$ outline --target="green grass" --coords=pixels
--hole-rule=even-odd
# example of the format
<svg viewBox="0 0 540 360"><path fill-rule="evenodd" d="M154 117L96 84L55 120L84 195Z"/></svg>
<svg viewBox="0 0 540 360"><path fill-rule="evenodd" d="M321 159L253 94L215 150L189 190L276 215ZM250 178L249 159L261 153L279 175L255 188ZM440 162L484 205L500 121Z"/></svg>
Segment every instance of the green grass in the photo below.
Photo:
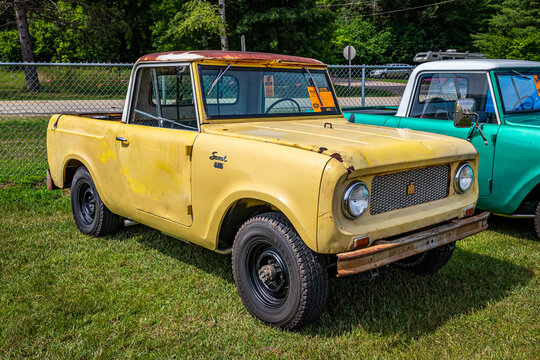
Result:
<svg viewBox="0 0 540 360"><path fill-rule="evenodd" d="M144 226L130 227L113 236L98 239L79 234L71 218L69 198L61 191L47 192L40 183L23 182L13 186L1 186L0 195L0 358L29 359L58 358L162 358L369 359L468 359L483 358L534 359L540 352L540 242L535 239L530 222L495 218L490 220L490 230L460 242L449 264L434 276L420 277L388 267L381 270L379 278L369 282L360 282L355 279L331 279L329 297L324 313L318 321L298 332L285 332L267 327L249 315L237 295L230 268L230 258L172 239Z"/></svg>

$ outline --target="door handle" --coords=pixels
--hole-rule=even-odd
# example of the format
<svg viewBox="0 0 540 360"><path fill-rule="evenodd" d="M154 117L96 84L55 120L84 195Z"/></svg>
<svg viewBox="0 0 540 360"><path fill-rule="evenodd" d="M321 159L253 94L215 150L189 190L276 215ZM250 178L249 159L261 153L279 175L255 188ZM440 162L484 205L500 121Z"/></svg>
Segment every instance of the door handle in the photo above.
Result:
<svg viewBox="0 0 540 360"><path fill-rule="evenodd" d="M119 136L118 137L117 135L116 140L121 142L123 145L127 145L129 143L127 139L127 138Z"/></svg>

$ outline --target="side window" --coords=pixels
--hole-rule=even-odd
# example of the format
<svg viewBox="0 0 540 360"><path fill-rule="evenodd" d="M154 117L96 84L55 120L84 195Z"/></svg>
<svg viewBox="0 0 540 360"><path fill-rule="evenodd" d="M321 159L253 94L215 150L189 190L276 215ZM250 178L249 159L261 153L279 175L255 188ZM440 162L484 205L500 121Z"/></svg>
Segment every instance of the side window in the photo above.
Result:
<svg viewBox="0 0 540 360"><path fill-rule="evenodd" d="M415 96L410 117L415 117L445 120L451 120L453 117L453 109L455 105L455 101L462 96L462 92L467 89L467 78L457 78L458 82L456 85L456 79L453 74L428 74L420 76L419 83Z"/></svg>
<svg viewBox="0 0 540 360"><path fill-rule="evenodd" d="M432 102L436 99L442 101L454 101L458 99L458 94L454 77L450 74L434 74L432 75L423 75L420 80L420 91L418 101L422 103L428 102ZM467 79L462 78L458 78L458 85L460 94L464 89L466 93L467 85Z"/></svg>
<svg viewBox="0 0 540 360"><path fill-rule="evenodd" d="M479 122L496 122L496 117L487 77L488 74L481 72L475 73L461 73L455 74L449 73L429 74L425 74L421 76L414 96L411 111L409 116L411 117L444 120L452 120L454 115L455 101L462 98L473 98L476 102L476 111L479 116Z"/></svg>
<svg viewBox="0 0 540 360"><path fill-rule="evenodd" d="M191 79L190 67L186 65L184 66L172 66L146 67L138 69L133 96L133 104L130 119L131 124L157 127L170 128L189 130L198 130Z"/></svg>

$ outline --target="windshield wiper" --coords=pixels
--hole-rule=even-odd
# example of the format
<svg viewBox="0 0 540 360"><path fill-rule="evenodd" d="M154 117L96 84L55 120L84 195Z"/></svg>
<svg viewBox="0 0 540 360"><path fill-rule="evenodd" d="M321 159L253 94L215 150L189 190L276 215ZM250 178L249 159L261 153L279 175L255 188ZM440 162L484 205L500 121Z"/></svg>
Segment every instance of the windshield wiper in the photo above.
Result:
<svg viewBox="0 0 540 360"><path fill-rule="evenodd" d="M516 74L521 78L528 79L530 78L522 74L515 70L510 70L514 73Z"/></svg>
<svg viewBox="0 0 540 360"><path fill-rule="evenodd" d="M207 93L206 92L207 97L211 92L215 86L228 69L230 68L232 64L230 64L224 69L226 70L220 69L220 70L214 79Z"/></svg>
<svg viewBox="0 0 540 360"><path fill-rule="evenodd" d="M317 96L320 102L321 106L325 106L323 104L322 98L321 98L318 86L317 86L313 77L309 70L305 67L303 67L304 71L308 73L310 77L312 84L315 89Z"/></svg>

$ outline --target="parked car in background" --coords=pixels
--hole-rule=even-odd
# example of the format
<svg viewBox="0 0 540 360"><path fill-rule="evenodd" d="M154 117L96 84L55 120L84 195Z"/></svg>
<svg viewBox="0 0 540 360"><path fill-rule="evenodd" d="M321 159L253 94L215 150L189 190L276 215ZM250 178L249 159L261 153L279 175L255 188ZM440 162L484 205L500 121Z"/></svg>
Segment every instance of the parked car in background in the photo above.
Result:
<svg viewBox="0 0 540 360"><path fill-rule="evenodd" d="M375 68L369 72L369 77L376 78L387 79L385 78L392 79L405 79L409 77L413 69L410 65L407 64L393 63L382 65L382 68Z"/></svg>
<svg viewBox="0 0 540 360"><path fill-rule="evenodd" d="M451 60L430 62L419 65L412 74L406 86L399 108L386 107L372 108L349 108L345 114L351 122L425 131L449 135L468 140L477 148L480 157L479 178L480 194L477 207L507 217L534 219L536 234L540 238L540 62L512 60L479 59L475 60ZM475 106L470 111L474 114L475 122L464 128L454 125L455 113L461 99L472 99Z"/></svg>

